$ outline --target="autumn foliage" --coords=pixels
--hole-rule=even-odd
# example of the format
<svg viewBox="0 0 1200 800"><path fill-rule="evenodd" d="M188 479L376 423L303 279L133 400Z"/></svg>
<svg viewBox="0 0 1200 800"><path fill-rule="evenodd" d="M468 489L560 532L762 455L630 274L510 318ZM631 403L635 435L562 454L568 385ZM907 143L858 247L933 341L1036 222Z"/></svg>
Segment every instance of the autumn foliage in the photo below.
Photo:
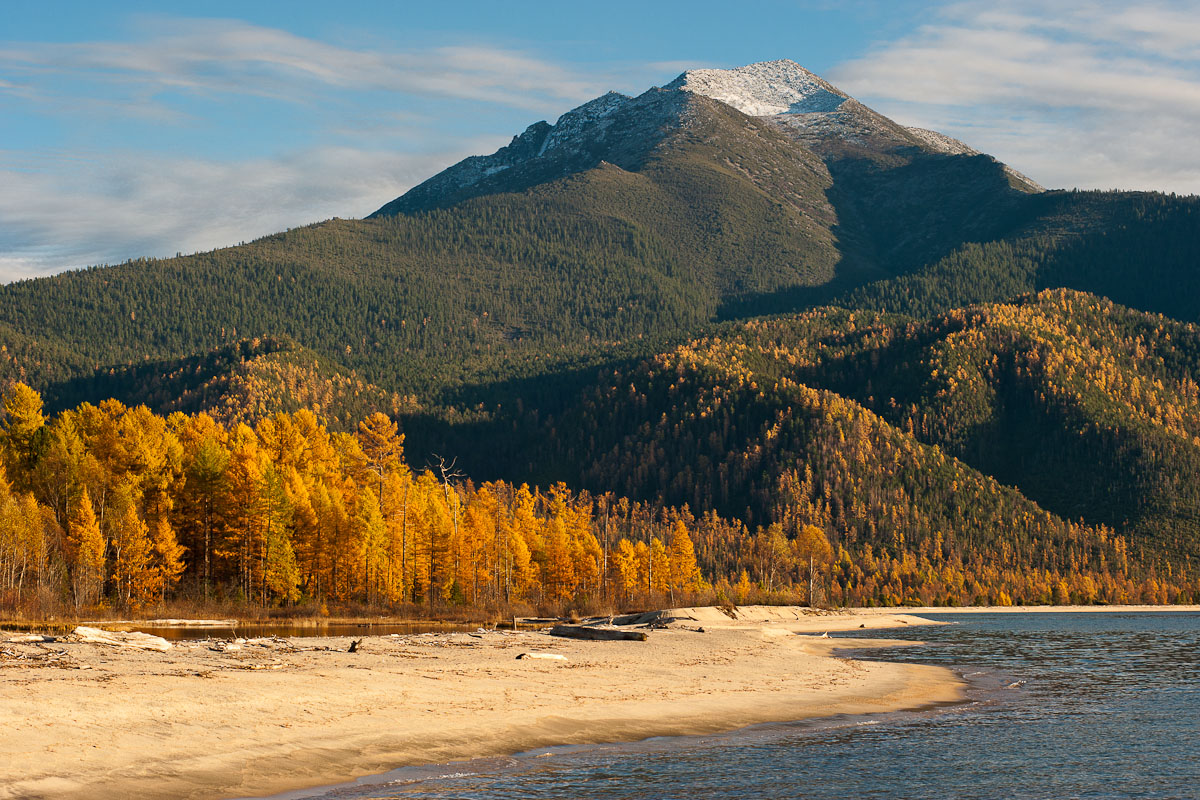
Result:
<svg viewBox="0 0 1200 800"><path fill-rule="evenodd" d="M275 414L252 428L241 422L226 428L206 414L160 416L110 400L95 406L86 404L47 420L37 393L18 383L5 395L4 472L0 474L0 582L6 604L70 602L77 610L105 603L134 610L180 594L195 598L221 597L260 608L308 602L342 602L382 608L468 606L486 608L628 605L653 599L688 600L708 586L697 565L687 514L659 513L612 498L573 493L560 483L546 491L496 482L475 486L445 462L416 472L405 463L402 436L393 420L378 412L360 423L355 434L330 432L311 411Z"/></svg>

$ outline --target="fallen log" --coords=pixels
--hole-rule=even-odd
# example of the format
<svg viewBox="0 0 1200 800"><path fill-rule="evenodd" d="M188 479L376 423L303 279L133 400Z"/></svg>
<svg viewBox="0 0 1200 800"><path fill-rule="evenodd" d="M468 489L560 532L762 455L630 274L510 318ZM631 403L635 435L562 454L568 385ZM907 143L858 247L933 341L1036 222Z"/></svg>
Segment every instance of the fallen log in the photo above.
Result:
<svg viewBox="0 0 1200 800"><path fill-rule="evenodd" d="M48 635L33 633L19 633L7 636L3 641L5 643L32 643L53 642L57 641L56 637Z"/></svg>
<svg viewBox="0 0 1200 800"><path fill-rule="evenodd" d="M569 625L556 625L549 631L550 635L576 639L610 641L646 641L649 636L645 631L628 631L609 628Z"/></svg>
<svg viewBox="0 0 1200 800"><path fill-rule="evenodd" d="M140 649L154 650L166 652L173 646L166 640L160 637L138 632L117 632L82 626L77 626L73 632L78 641L82 642Z"/></svg>

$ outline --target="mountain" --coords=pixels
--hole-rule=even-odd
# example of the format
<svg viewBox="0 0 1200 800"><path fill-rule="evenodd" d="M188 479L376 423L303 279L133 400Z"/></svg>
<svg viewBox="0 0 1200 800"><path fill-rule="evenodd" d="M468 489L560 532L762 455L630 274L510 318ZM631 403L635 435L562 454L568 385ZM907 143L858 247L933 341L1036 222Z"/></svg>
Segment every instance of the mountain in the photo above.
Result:
<svg viewBox="0 0 1200 800"><path fill-rule="evenodd" d="M675 173L683 170L671 149L686 148L689 155L707 156L704 168L735 172L779 202L791 205L811 222L803 232L828 260L832 244L840 283L857 283L866 275L894 274L943 255L957 243L996 236L1020 210L1020 195L1043 191L1040 186L1006 166L943 134L900 125L863 105L789 59L726 70L691 70L664 86L631 98L612 91L561 116L554 126L539 121L495 154L467 158L379 209L373 218L450 207L469 198L524 192L570 175L613 165L667 187L667 196L688 201L686 212L704 212L693 192L681 198ZM788 144L763 153L737 129L736 116L724 131L703 123L724 108L733 108L748 120L742 128L757 138L779 136ZM799 160L805 175L781 173L781 165ZM719 147L719 153L696 152L701 142ZM833 271L816 275L821 285L834 279ZM688 185L703 185L689 174ZM794 280L789 288L810 284Z"/></svg>
<svg viewBox="0 0 1200 800"><path fill-rule="evenodd" d="M91 371L199 354L245 338L289 337L390 391L432 398L457 387L544 373L631 353L645 355L716 320L809 307L851 288L908 274L970 242L994 238L1027 216L1028 185L1016 186L999 163L887 121L788 61L729 71L740 76L740 92L770 99L786 84L789 108L830 107L754 117L703 92L719 84L713 71L696 71L632 99L612 93L564 114L554 126L539 122L495 155L468 159L408 192L366 220L334 220L209 253L84 270L0 287L0 335L11 354L2 374L46 388Z"/></svg>

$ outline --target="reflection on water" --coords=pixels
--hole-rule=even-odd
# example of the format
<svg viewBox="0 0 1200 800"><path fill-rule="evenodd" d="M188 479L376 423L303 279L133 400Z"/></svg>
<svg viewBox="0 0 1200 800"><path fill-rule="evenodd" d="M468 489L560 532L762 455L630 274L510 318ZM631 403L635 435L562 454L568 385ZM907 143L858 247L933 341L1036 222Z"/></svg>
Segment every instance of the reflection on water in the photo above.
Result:
<svg viewBox="0 0 1200 800"><path fill-rule="evenodd" d="M137 631L151 634L173 641L212 638L244 638L275 637L286 638L309 637L327 637L402 634L415 634L433 632L449 632L474 631L480 626L473 624L409 621L409 622L308 624L271 622L263 623L240 623L233 627L128 625L104 626L125 631Z"/></svg>
<svg viewBox="0 0 1200 800"><path fill-rule="evenodd" d="M309 795L327 798L574 798L726 800L750 797L815 800L857 798L1200 798L1200 613L1040 614L929 615L957 623L951 626L888 631L888 637L926 640L928 645L867 653L863 656L952 666L973 681L973 703L934 711L763 726L724 736L663 738L632 745L556 748L514 757L397 770L363 783Z"/></svg>

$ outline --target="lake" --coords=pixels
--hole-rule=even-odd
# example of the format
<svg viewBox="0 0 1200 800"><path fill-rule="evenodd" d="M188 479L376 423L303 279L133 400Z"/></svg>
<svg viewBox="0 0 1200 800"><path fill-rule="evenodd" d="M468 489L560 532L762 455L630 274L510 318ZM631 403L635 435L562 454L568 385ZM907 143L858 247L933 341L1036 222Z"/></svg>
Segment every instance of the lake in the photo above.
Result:
<svg viewBox="0 0 1200 800"><path fill-rule="evenodd" d="M927 641L925 645L859 653L860 657L946 665L960 672L972 685L968 703L934 710L759 726L720 736L659 738L632 744L545 749L508 758L403 768L353 784L283 797L360 798L562 798L729 800L748 797L811 800L859 798L1200 798L1200 613L1139 613L927 614L955 625L880 632L884 636Z"/></svg>

